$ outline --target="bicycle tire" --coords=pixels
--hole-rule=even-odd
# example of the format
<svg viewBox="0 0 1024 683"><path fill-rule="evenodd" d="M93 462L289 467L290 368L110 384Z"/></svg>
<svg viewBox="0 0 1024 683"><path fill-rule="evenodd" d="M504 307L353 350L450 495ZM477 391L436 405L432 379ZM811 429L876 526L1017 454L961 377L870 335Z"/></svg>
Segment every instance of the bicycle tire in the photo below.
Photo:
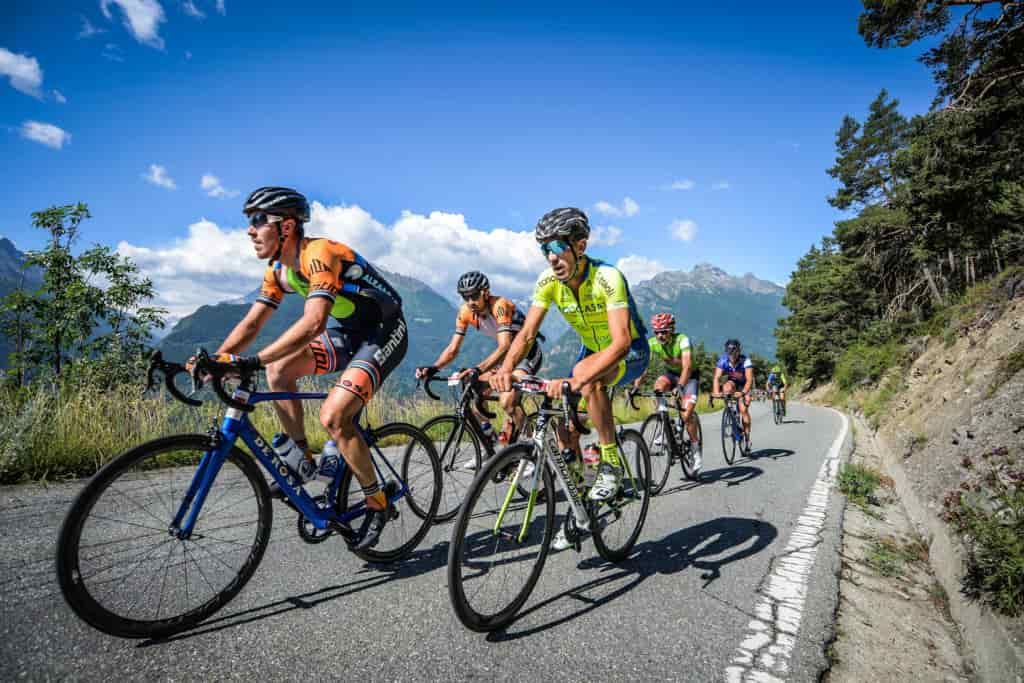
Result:
<svg viewBox="0 0 1024 683"><path fill-rule="evenodd" d="M405 437L408 441L397 446L402 449L398 466L392 465L409 487L409 491L394 503L396 517L389 520L376 547L353 552L360 558L373 563L393 563L404 559L419 545L433 523L440 500L442 486L440 464L432 442L417 428L411 424L394 422L372 430L375 443L385 442L381 449L389 447L386 440ZM350 502L361 501L362 491L350 467L345 470L334 507L340 514L346 511ZM383 465L380 470L387 481L381 483L386 486L393 471ZM378 453L374 448L373 458L388 457L382 451ZM417 459L417 472L411 473L414 455ZM426 496L419 495L424 487L429 489ZM405 522L412 518L411 526Z"/></svg>
<svg viewBox="0 0 1024 683"><path fill-rule="evenodd" d="M621 529L614 522L610 524L601 524L606 518L607 512L602 513L602 508L612 507L605 503L599 507L593 537L595 546L602 558L610 562L618 562L626 558L633 548L642 530L649 507L650 497L648 487L650 475L650 457L642 435L634 429L623 429L618 436L621 458L628 458L633 477L630 481L625 475L619 492L615 499L616 502L625 501L617 513L611 513L617 521L623 519L622 511L628 511L633 507L639 505L632 522L626 522ZM634 446L635 451L628 453L625 446L627 442ZM613 537L612 530L616 532Z"/></svg>
<svg viewBox="0 0 1024 683"><path fill-rule="evenodd" d="M695 470L693 460L693 445L688 430L684 427L684 438L688 444L683 448L684 456L679 458L680 466L686 479L693 481L699 480L701 473ZM698 440L703 446L703 440L702 425L699 416L695 414L693 416L697 422L698 428Z"/></svg>
<svg viewBox="0 0 1024 683"><path fill-rule="evenodd" d="M200 457L210 446L210 437L202 434L182 434L149 441L127 451L99 470L76 496L62 524L58 537L55 560L58 582L64 598L75 614L92 626L108 634L126 638L162 638L189 629L211 616L235 597L252 576L261 561L270 538L273 511L267 483L257 464L235 445L228 454L200 514L191 540L180 540L167 532L181 499L174 488L175 479L181 484L182 494L196 471L192 468L167 466L183 459L182 453ZM114 563L88 576L83 566L95 559L107 564L115 558L120 541L105 538L93 547L99 551L95 558L83 555L93 531L89 516L95 511L98 525L118 521L102 514L112 504L112 515L117 511L117 500L131 503L124 513L146 512L142 519L151 526L125 520L120 524L135 533L135 529L151 529L144 554L137 552L140 545L126 548L131 571L125 576L92 581L118 566ZM128 607L115 610L115 601L127 598L139 570L157 548L164 561L159 598L144 599L139 609L151 609L156 602L156 618L136 618L122 612L130 612L143 596L137 596ZM190 601L188 568L195 563L197 600L203 596L202 581L213 595L187 610L160 618L171 567L183 567L185 601ZM244 529L236 522L246 510L237 507L248 501L256 515L251 546L211 534L216 530L226 536ZM242 551L222 548L237 545L245 551L236 572L226 563L231 554ZM232 570L229 580L218 590L209 579L224 569ZM233 524L218 527L214 522L217 512L229 512ZM113 584L109 605L101 601L99 587ZM222 500L235 485L242 494L226 503ZM180 597L181 583L171 582L172 598ZM219 562L204 571L200 562L211 557ZM189 543L196 550L201 549L207 555L190 557ZM170 487L169 498L158 495L164 483ZM151 576L141 588L145 594L153 580ZM176 562L179 549L182 562L168 565L173 555ZM158 505L156 511L143 507L151 502ZM161 537L165 539L151 546L150 541ZM162 464L155 459L167 456ZM136 494L149 489L144 497ZM215 489L218 482L227 486Z"/></svg>
<svg viewBox="0 0 1024 683"><path fill-rule="evenodd" d="M435 519L435 523L447 522L454 518L466 493L482 463L482 446L474 431L464 422L460 425L456 415L444 415L429 420L420 428L433 444L441 444L438 454L442 476L442 492L441 499ZM465 456L472 458L475 463L474 469L465 469Z"/></svg>
<svg viewBox="0 0 1024 683"><path fill-rule="evenodd" d="M651 475L648 483L650 494L655 497L663 490L668 478L673 456L671 443L661 413L655 413L648 416L642 424L641 431L650 454L650 469ZM660 437L661 443L660 447L655 445Z"/></svg>
<svg viewBox="0 0 1024 683"><path fill-rule="evenodd" d="M447 578L450 602L457 617L464 626L476 632L489 632L504 627L512 621L531 594L542 571L549 551L555 524L555 496L547 494L542 502L538 497L530 527L529 545L519 542L515 536L521 528L523 507L509 507L501 528L506 533L494 533L497 526L497 511L508 497L510 482L504 479L496 481L494 474L524 459L531 461L538 468L533 446L528 444L517 444L506 449L485 464L475 480L453 525L447 565ZM496 558L501 548L507 548L510 556L518 549L528 552L519 562L533 562L526 573L520 572L518 582L510 581L508 568L514 568L515 558ZM494 578L497 596L492 607L485 607L484 582ZM549 467L541 466L541 481L546 491L553 491L553 480ZM493 550L491 560L479 555L488 550ZM503 569L501 577L491 577ZM543 511L542 521L535 515Z"/></svg>
<svg viewBox="0 0 1024 683"><path fill-rule="evenodd" d="M728 406L723 410L722 423L722 441L723 457L728 465L732 465L735 459L736 443L737 441L734 434L734 430L736 427L736 422Z"/></svg>

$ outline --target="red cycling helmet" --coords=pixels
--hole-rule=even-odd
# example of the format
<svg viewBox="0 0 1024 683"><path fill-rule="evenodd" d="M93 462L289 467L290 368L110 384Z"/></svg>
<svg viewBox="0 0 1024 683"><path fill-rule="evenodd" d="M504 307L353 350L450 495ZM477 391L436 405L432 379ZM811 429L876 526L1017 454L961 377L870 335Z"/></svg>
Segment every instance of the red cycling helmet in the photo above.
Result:
<svg viewBox="0 0 1024 683"><path fill-rule="evenodd" d="M674 329L675 325L675 317L670 313L660 313L652 316L651 323L652 327L655 332L664 331Z"/></svg>

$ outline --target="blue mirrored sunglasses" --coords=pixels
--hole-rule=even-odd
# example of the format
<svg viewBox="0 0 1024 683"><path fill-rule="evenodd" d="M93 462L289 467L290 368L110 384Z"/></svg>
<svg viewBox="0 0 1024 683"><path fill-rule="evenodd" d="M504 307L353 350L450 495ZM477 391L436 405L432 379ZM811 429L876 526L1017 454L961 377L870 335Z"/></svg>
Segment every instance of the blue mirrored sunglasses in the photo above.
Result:
<svg viewBox="0 0 1024 683"><path fill-rule="evenodd" d="M569 244L561 240L555 239L540 245L541 252L546 256L552 254L558 256L567 251L571 248Z"/></svg>

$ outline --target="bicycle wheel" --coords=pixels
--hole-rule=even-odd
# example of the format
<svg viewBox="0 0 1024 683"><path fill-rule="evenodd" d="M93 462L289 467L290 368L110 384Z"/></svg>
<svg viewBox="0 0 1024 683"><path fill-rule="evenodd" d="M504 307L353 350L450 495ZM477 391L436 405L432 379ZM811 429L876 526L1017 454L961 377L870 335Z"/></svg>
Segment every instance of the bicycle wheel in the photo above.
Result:
<svg viewBox="0 0 1024 683"><path fill-rule="evenodd" d="M700 473L694 468L693 445L688 430L684 428L684 437L685 442L682 449L684 454L680 459L680 465L685 478L694 481L699 479ZM701 421L698 415L694 414L693 417L697 422L698 439L703 448L703 438Z"/></svg>
<svg viewBox="0 0 1024 683"><path fill-rule="evenodd" d="M442 496L434 522L445 522L451 520L455 515L482 462L482 447L475 433L465 423L461 423L455 415L446 415L432 419L423 425L422 430L433 444L439 455L442 477Z"/></svg>
<svg viewBox="0 0 1024 683"><path fill-rule="evenodd" d="M545 495L543 501L538 498L528 518L529 502L518 498L510 489L511 477L495 481L495 473L525 460L537 466L533 445L519 444L506 449L486 463L473 483L453 526L448 558L447 576L450 601L459 620L469 629L480 632L493 631L511 622L531 593L545 564L555 525L555 495ZM539 486L546 491L554 490L552 476L548 467L542 465Z"/></svg>
<svg viewBox="0 0 1024 683"><path fill-rule="evenodd" d="M375 441L372 456L379 469L378 477L383 476L382 486L400 486L396 472L409 488L406 494L394 502L395 515L385 526L378 543L374 548L355 552L358 557L370 562L383 563L396 562L404 558L415 549L427 533L436 515L442 492L441 467L432 442L416 427L403 423L390 423L372 431ZM335 505L339 514L363 500L360 484L353 475L351 468L346 468Z"/></svg>
<svg viewBox="0 0 1024 683"><path fill-rule="evenodd" d="M730 465L734 463L737 444L737 439L733 432L736 427L736 421L730 409L727 406L723 411L722 417L721 436L723 455L726 463Z"/></svg>
<svg viewBox="0 0 1024 683"><path fill-rule="evenodd" d="M270 537L273 513L267 483L254 461L237 447L233 447L212 484L191 537L185 541L169 534L168 528L211 440L207 435L185 434L150 441L122 454L97 472L75 499L62 524L56 548L56 573L64 598L75 613L92 626L111 635L128 638L160 638L189 629L219 610L243 588L261 561Z"/></svg>
<svg viewBox="0 0 1024 683"><path fill-rule="evenodd" d="M650 500L648 485L650 478L650 457L642 436L636 430L627 429L620 432L618 440L624 471L622 486L618 495L613 499L598 506L596 512L594 542L599 554L609 562L618 562L627 557L637 540L644 524Z"/></svg>
<svg viewBox="0 0 1024 683"><path fill-rule="evenodd" d="M641 433L648 448L650 456L650 467L651 475L649 483L650 494L654 496L661 492L667 481L672 461L672 445L660 412L647 416L642 425Z"/></svg>
<svg viewBox="0 0 1024 683"><path fill-rule="evenodd" d="M777 398L773 400L773 418L776 425L781 424L782 420L781 401Z"/></svg>

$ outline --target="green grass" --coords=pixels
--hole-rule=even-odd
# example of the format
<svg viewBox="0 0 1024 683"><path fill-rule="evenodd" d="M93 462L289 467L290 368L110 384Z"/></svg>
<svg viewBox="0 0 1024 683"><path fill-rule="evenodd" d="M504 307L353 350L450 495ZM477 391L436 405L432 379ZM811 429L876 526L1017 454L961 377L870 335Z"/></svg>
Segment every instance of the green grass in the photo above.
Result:
<svg viewBox="0 0 1024 683"><path fill-rule="evenodd" d="M905 560L905 556L896 542L890 538L875 539L870 547L866 561L875 571L884 576L894 576L899 573Z"/></svg>
<svg viewBox="0 0 1024 683"><path fill-rule="evenodd" d="M1017 617L1024 615L1024 459L1019 445L1014 452L1007 448L999 448L984 454L978 462L965 458L961 465L971 473L960 487L948 493L945 499L945 519L962 533L967 547L967 571L961 583L966 595L986 604L996 611L1008 616Z"/></svg>
<svg viewBox="0 0 1024 683"><path fill-rule="evenodd" d="M858 464L845 463L841 468L838 477L839 490L846 496L850 502L862 507L879 504L874 494L876 488L881 484L882 476L878 471Z"/></svg>
<svg viewBox="0 0 1024 683"><path fill-rule="evenodd" d="M210 393L202 407L191 408L161 395L143 396L140 387L132 385L100 390L78 386L54 387L39 383L25 389L0 388L0 484L59 480L90 475L125 450L152 439L177 433L204 432L223 417L224 406ZM453 412L453 401L442 393L442 401L433 401L424 396L412 397L390 395L385 388L367 407L364 417L375 427L395 420L419 426L435 416ZM306 401L304 417L306 433L314 450L319 450L328 437L319 420L320 401ZM639 422L654 410L654 401L638 400L641 410L633 411L622 396L617 396L612 406L618 423ZM255 428L267 438L282 429L271 404L261 404L250 416ZM492 422L497 430L503 425L505 417L497 404L490 403L491 409L498 415ZM709 412L707 396L702 396L697 407L698 412ZM311 382L300 382L301 391L318 391ZM537 405L528 398L526 406Z"/></svg>

